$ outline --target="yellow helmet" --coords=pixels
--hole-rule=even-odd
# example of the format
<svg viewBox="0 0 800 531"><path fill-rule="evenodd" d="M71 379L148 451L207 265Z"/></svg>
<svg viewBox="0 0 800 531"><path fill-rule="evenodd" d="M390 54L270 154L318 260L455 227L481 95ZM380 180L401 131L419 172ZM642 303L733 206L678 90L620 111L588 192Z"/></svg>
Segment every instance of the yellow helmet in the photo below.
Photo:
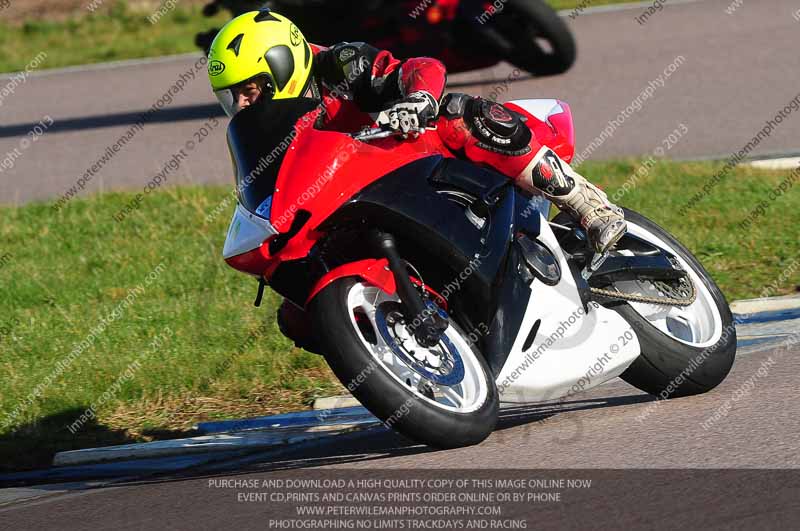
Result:
<svg viewBox="0 0 800 531"><path fill-rule="evenodd" d="M312 79L313 53L308 43L296 25L287 18L265 9L245 13L231 20L219 31L210 48L208 59L208 74L212 88L227 114L231 117L239 110L232 89L236 85L262 76L266 79L265 96L274 99L282 99L304 96Z"/></svg>

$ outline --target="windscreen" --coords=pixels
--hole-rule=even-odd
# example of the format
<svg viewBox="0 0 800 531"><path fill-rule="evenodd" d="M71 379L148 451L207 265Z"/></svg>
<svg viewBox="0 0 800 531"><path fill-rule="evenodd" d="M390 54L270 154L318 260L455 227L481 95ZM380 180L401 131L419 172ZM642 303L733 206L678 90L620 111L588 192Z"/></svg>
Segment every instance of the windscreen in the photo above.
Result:
<svg viewBox="0 0 800 531"><path fill-rule="evenodd" d="M285 155L294 137L294 126L303 115L315 109L318 104L316 100L304 98L281 100L263 100L237 113L231 121L228 130L228 143L235 169L237 190L240 202L247 210L260 216L268 218L268 200L273 194L279 171Z"/></svg>

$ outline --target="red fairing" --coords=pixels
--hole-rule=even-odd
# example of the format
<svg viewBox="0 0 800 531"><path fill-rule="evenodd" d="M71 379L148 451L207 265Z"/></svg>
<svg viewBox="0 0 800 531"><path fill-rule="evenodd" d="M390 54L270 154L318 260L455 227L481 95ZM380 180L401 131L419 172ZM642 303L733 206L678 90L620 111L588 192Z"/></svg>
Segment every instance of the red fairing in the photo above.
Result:
<svg viewBox="0 0 800 531"><path fill-rule="evenodd" d="M537 142L550 148L563 160L568 163L572 161L575 149L574 126L570 107L566 102L558 101L563 111L557 114L553 114L548 117L547 122L543 122L522 108L512 103L506 103L505 106L527 117L526 125L531 129Z"/></svg>
<svg viewBox="0 0 800 531"><path fill-rule="evenodd" d="M264 270L269 261L268 245L263 245L258 248L240 255L234 256L226 259L226 263L233 268L240 271L258 276L264 276L268 278L273 271ZM275 262L274 267L277 267L278 262Z"/></svg>
<svg viewBox="0 0 800 531"><path fill-rule="evenodd" d="M351 100L346 100L329 94L324 96L325 114L323 121L323 126L325 130L343 132L343 133L357 131L365 127L374 125L374 119L368 114L360 110L355 102Z"/></svg>
<svg viewBox="0 0 800 531"><path fill-rule="evenodd" d="M306 301L306 305L320 292L326 287L338 279L354 276L361 279L391 295L396 293L396 285L393 275L388 266L388 259L365 259L340 266L330 271L323 276L312 289ZM424 289L430 294L439 306L446 310L448 306L447 301L443 296L425 284ZM409 278L416 286L423 286L422 282L414 277Z"/></svg>
<svg viewBox="0 0 800 531"><path fill-rule="evenodd" d="M396 284L393 275L388 267L388 261L385 259L367 259L342 265L330 271L319 280L312 290L306 302L306 305L322 290L336 280L347 277L356 276L391 295L396 292Z"/></svg>
<svg viewBox="0 0 800 531"><path fill-rule="evenodd" d="M425 134L416 139L401 140L389 139L367 143L359 142L342 133L297 125L296 129L298 133L288 150L279 172L273 197L270 221L279 233L287 232L297 212L302 209L310 212L311 216L303 228L273 259L284 261L304 258L322 234L315 229L355 194L370 184L397 168L433 154L440 154L446 157L453 157L436 134Z"/></svg>

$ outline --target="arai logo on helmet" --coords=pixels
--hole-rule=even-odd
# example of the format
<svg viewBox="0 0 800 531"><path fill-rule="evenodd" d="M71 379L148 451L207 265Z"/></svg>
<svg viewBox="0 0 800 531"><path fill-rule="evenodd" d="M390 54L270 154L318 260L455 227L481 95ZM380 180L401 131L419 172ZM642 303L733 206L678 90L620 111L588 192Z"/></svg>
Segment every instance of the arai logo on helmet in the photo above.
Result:
<svg viewBox="0 0 800 531"><path fill-rule="evenodd" d="M291 24L290 29L290 40L292 45L296 47L296 46L300 45L301 41L301 35L299 29L293 24Z"/></svg>
<svg viewBox="0 0 800 531"><path fill-rule="evenodd" d="M216 60L212 60L209 64L208 69L209 75L214 76L220 75L224 72L225 68L225 64L220 61Z"/></svg>

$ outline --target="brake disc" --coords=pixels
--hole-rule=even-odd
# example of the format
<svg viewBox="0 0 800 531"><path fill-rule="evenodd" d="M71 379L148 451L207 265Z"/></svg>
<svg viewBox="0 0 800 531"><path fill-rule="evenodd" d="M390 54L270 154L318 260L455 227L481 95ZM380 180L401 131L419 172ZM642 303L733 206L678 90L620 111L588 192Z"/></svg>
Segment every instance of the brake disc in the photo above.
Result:
<svg viewBox="0 0 800 531"><path fill-rule="evenodd" d="M458 384L463 380L465 372L464 365L458 350L446 335L442 336L439 344L431 349L424 349L428 353L437 355L440 364L436 368L427 361L427 356L418 356L413 348L422 348L417 345L409 349L405 343L413 340L410 335L402 338L396 331L396 327L406 327L397 302L385 302L378 307L375 316L375 321L378 331L385 342L395 355L403 361L407 367L434 384L450 387ZM431 352L435 348L437 352Z"/></svg>

